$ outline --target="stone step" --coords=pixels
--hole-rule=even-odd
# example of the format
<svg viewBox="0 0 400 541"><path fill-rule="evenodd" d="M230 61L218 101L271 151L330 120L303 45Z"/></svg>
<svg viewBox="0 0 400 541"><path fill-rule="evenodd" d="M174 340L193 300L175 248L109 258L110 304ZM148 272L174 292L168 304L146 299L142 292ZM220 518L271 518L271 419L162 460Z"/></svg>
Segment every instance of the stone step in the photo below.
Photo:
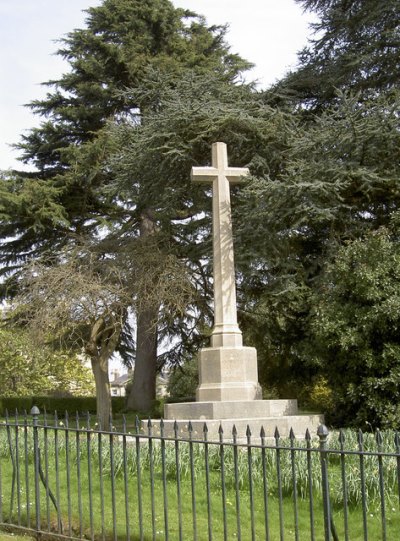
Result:
<svg viewBox="0 0 400 541"><path fill-rule="evenodd" d="M279 400L247 400L225 401L194 402L166 404L164 407L164 418L168 420L183 419L196 419L204 421L210 419L216 420L223 419L245 419L277 417L292 415L296 415L298 412L297 400L293 399L281 399Z"/></svg>
<svg viewBox="0 0 400 541"><path fill-rule="evenodd" d="M252 418L201 419L191 419L192 431L191 436L193 440L204 440L204 426L207 425L207 439L211 442L219 442L220 433L220 427L222 427L223 433L223 440L228 442L233 440L232 432L234 425L237 432L237 441L240 443L245 443L247 430L249 427L251 432L251 442L254 444L261 444L260 436L261 428L264 427L265 437L269 440L275 437L275 429L278 429L280 437L285 438L289 437L290 431L292 429L297 439L304 439L307 429L309 430L311 437L316 437L317 430L318 426L324 423L324 415L313 414L309 415L287 415L276 417ZM189 419L176 421L178 438L189 439ZM164 424L163 433L165 437L172 438L175 436L175 420L163 420ZM155 437L160 435L160 420L152 420L152 433ZM147 430L147 422L143 422L143 427L145 433Z"/></svg>

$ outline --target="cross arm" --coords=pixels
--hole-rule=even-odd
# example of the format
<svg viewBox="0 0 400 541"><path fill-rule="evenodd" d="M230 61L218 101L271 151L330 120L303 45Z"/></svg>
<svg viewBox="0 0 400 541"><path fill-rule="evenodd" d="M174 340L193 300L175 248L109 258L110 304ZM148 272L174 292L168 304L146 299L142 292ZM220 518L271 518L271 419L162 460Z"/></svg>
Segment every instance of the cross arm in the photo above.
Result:
<svg viewBox="0 0 400 541"><path fill-rule="evenodd" d="M204 183L208 183L213 181L218 175L218 170L214 167L192 167L191 178L192 182Z"/></svg>
<svg viewBox="0 0 400 541"><path fill-rule="evenodd" d="M205 183L210 183L217 177L220 172L217 168L213 167L192 167L191 176L192 182ZM223 172L223 174L227 179L231 183L240 183L245 182L243 178L249 175L249 168L231 168L227 167Z"/></svg>
<svg viewBox="0 0 400 541"><path fill-rule="evenodd" d="M229 182L232 184L245 182L245 178L242 178L249 175L249 169L247 168L228 168L226 169L225 170L225 175Z"/></svg>

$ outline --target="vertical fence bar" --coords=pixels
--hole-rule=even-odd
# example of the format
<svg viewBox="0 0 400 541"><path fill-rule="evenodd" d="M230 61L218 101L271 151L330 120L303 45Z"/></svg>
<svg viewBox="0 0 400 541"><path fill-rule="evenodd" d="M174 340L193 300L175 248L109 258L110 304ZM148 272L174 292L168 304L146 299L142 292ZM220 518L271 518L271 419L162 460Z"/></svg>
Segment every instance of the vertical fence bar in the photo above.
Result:
<svg viewBox="0 0 400 541"><path fill-rule="evenodd" d="M43 422L44 426L43 431L44 438L43 436L45 471L45 483L46 505L47 529L49 533L51 529L50 506L50 500L49 477L49 467L48 444L48 422L46 408L44 411Z"/></svg>
<svg viewBox="0 0 400 541"><path fill-rule="evenodd" d="M114 448L114 444L113 423L112 418L110 415L109 442L110 468L111 499L112 519L113 536L113 540L117 541L116 503L115 486L115 471Z"/></svg>
<svg viewBox="0 0 400 541"><path fill-rule="evenodd" d="M397 472L397 479L398 499L398 504L400 508L400 436L398 432L396 431L394 439L395 449L396 454Z"/></svg>
<svg viewBox="0 0 400 541"><path fill-rule="evenodd" d="M154 451L153 446L152 425L150 417L147 424L148 430L148 434L149 456L149 464L150 486L151 508L152 536L152 540L155 541L156 537L156 527L155 504L155 497L154 474Z"/></svg>
<svg viewBox="0 0 400 541"><path fill-rule="evenodd" d="M254 507L254 497L253 474L252 446L251 438L252 434L249 425L248 425L246 430L247 446L248 471L249 487L250 514L251 526L251 537L252 541L256 540L255 524Z"/></svg>
<svg viewBox="0 0 400 541"><path fill-rule="evenodd" d="M270 541L269 526L269 514L268 491L267 466L266 461L265 435L265 431L263 425L260 432L261 448L262 471L263 475L263 498L264 502L265 530L265 540Z"/></svg>
<svg viewBox="0 0 400 541"><path fill-rule="evenodd" d="M220 447L219 449L220 453L220 461L221 483L222 507L223 519L223 523L224 541L228 541L227 524L226 495L225 472L225 451L223 437L223 428L221 422L218 430Z"/></svg>
<svg viewBox="0 0 400 541"><path fill-rule="evenodd" d="M365 476L364 453L363 434L360 429L358 432L358 444L360 464L360 472L361 490L362 506L363 528L364 541L368 541L367 511L366 492Z"/></svg>
<svg viewBox="0 0 400 541"><path fill-rule="evenodd" d="M30 412L32 416L33 431L34 449L34 468L35 490L35 527L37 532L40 532L41 525L40 508L40 498L39 475L39 462L40 458L39 455L38 432L38 417L41 411L35 406L33 406Z"/></svg>
<svg viewBox="0 0 400 541"><path fill-rule="evenodd" d="M307 467L308 485L309 505L310 527L310 541L315 541L314 515L313 485L312 466L311 438L311 435L307 427L305 435L306 445Z"/></svg>
<svg viewBox="0 0 400 541"><path fill-rule="evenodd" d="M66 471L67 497L67 502L68 524L68 533L71 538L72 534L72 517L71 494L71 488L70 465L70 457L69 434L69 418L68 411L65 411L65 415L64 419L65 429L64 436L65 434L65 449Z"/></svg>
<svg viewBox="0 0 400 541"><path fill-rule="evenodd" d="M29 457L28 434L28 422L27 413L25 409L24 414L24 459L25 481L25 486L26 516L26 524L27 528L31 528L30 517L30 494L29 471ZM0 495L2 491L0 482ZM2 517L0 520L2 523Z"/></svg>
<svg viewBox="0 0 400 541"><path fill-rule="evenodd" d="M102 540L105 541L105 513L104 494L103 471L103 452L102 429L100 419L98 419L98 444L99 476L100 503L101 527L101 532Z"/></svg>
<svg viewBox="0 0 400 541"><path fill-rule="evenodd" d="M188 425L189 443L189 459L190 465L191 487L191 492L192 514L193 536L193 541L197 541L197 523L196 500L196 487L195 476L194 461L194 457L193 440L192 442L193 434L193 426L190 420Z"/></svg>
<svg viewBox="0 0 400 541"><path fill-rule="evenodd" d="M275 441L276 464L277 480L278 496L279 512L280 534L280 541L284 541L284 525L283 502L282 480L281 469L281 457L280 436L278 428L276 427L274 435Z"/></svg>
<svg viewBox="0 0 400 541"><path fill-rule="evenodd" d="M204 451L205 469L206 486L207 506L208 528L208 537L209 541L212 541L212 519L211 498L210 483L209 460L209 455L208 432L208 428L206 423L204 423L203 430Z"/></svg>
<svg viewBox="0 0 400 541"><path fill-rule="evenodd" d="M76 421L75 436L76 458L76 467L77 483L77 487L78 495L77 493L78 504L79 530L81 539L83 535L83 517L82 502L81 479L81 469L80 436L80 428L79 421L80 421L78 412L76 412Z"/></svg>
<svg viewBox="0 0 400 541"><path fill-rule="evenodd" d="M232 429L233 447L234 469L235 491L235 497L236 517L237 533L237 537L238 541L241 541L241 530L240 507L240 483L239 479L238 458L237 430L234 424Z"/></svg>
<svg viewBox="0 0 400 541"><path fill-rule="evenodd" d="M323 503L324 517L324 533L325 541L331 541L331 532L330 527L331 521L330 510L329 491L328 474L327 455L326 446L328 434L329 433L327 427L324 425L320 425L318 428L317 433L320 443L320 458L321 466L322 488Z"/></svg>
<svg viewBox="0 0 400 541"><path fill-rule="evenodd" d="M175 449L175 464L176 476L177 492L178 514L178 521L179 541L182 541L183 536L182 519L182 513L181 490L180 465L179 449L178 430L178 425L175 419L174 426L174 435L175 439L174 443Z"/></svg>
<svg viewBox="0 0 400 541"><path fill-rule="evenodd" d="M124 487L125 510L126 534L126 540L130 541L130 527L129 504L129 492L128 473L127 450L127 429L126 418L124 414L123 419L123 433L122 437L123 449L123 465Z"/></svg>
<svg viewBox="0 0 400 541"><path fill-rule="evenodd" d="M164 513L164 521L165 533L164 537L166 541L168 541L169 537L168 511L168 499L167 490L166 467L166 454L164 432L164 422L162 418L160 421L160 439L161 437L160 443L161 447L162 477L163 491Z"/></svg>
<svg viewBox="0 0 400 541"><path fill-rule="evenodd" d="M3 477L2 458L2 454L0 451L0 523L4 523L3 508ZM1 426L0 429L0 433L2 437L2 435L3 431Z"/></svg>
<svg viewBox="0 0 400 541"><path fill-rule="evenodd" d="M384 476L382 452L383 441L381 433L378 429L376 435L376 439L378 454L377 458L378 460L379 484L380 494L381 511L382 533L382 540L386 541L387 537L386 532L386 518L385 497L385 493Z"/></svg>
<svg viewBox="0 0 400 541"><path fill-rule="evenodd" d="M138 417L136 416L135 424L136 430L136 435L135 439L136 447L136 459L137 477L138 499L138 511L139 525L140 541L143 541L144 537L143 526L143 516L142 495L142 491L141 487L142 483L141 478L141 468L140 435L140 423Z"/></svg>
<svg viewBox="0 0 400 541"><path fill-rule="evenodd" d="M21 524L21 487L20 483L19 450L19 431L18 416L18 412L16 409L15 414L15 457L16 479L17 505L17 522L20 527Z"/></svg>
<svg viewBox="0 0 400 541"><path fill-rule="evenodd" d="M295 448L295 435L293 430L291 427L289 435L290 443L291 468L293 487L293 497L294 515L295 537L295 541L299 541L299 532L298 511L297 488L296 463L296 456L294 446Z"/></svg>
<svg viewBox="0 0 400 541"><path fill-rule="evenodd" d="M7 436L9 451L9 455L11 460L12 468L11 491L10 501L9 522L12 522L15 491L15 478L16 474L15 459L14 455L12 438L11 433L11 425L10 421L7 408L5 412L5 417Z"/></svg>
<svg viewBox="0 0 400 541"><path fill-rule="evenodd" d="M345 441L345 435L342 429L341 431L340 429L338 441L339 439L341 454L340 453L341 467L341 473L343 493L343 502L344 524L344 529L345 541L349 541L348 515L348 492L346 472L346 457L344 449Z"/></svg>
<svg viewBox="0 0 400 541"><path fill-rule="evenodd" d="M55 465L55 470L56 490L57 512L57 521L58 533L63 534L63 528L61 514L60 486L60 477L59 454L59 424L57 411L55 411L54 416L54 441Z"/></svg>
<svg viewBox="0 0 400 541"><path fill-rule="evenodd" d="M92 463L92 450L91 443L92 435L90 415L87 411L86 418L86 447L87 467L88 477L89 515L90 533L91 541L94 541L94 527L93 504L92 494L93 492L93 486Z"/></svg>

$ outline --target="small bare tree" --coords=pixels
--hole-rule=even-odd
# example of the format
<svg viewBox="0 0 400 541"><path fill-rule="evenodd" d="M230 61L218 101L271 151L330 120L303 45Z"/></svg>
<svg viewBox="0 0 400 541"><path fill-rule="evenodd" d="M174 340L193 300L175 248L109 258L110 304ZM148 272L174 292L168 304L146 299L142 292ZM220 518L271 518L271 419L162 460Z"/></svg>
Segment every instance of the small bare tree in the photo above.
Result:
<svg viewBox="0 0 400 541"><path fill-rule="evenodd" d="M81 246L56 257L49 257L30 264L26 267L18 284L19 294L15 297L12 318L17 324L26 326L35 342L75 351L84 351L90 358L96 386L97 414L103 428L108 429L111 410L111 400L108 371L109 361L118 346L131 309L146 313L147 307L158 306L164 313L164 317L172 318L184 312L187 306L193 299L194 289L184 264L155 241L144 243L137 239L124 246L118 246L113 257L105 258L99 250ZM137 385L135 395L140 398L140 394L147 385L155 386L155 367L137 358L135 365ZM148 323L156 327L158 313L154 319Z"/></svg>
<svg viewBox="0 0 400 541"><path fill-rule="evenodd" d="M102 427L108 430L111 410L111 400L108 371L109 361L117 346L129 307L132 303L132 292L127 286L128 281L123 271L113 260L103 260L89 251L80 249L64 254L60 259L48 258L27 266L19 285L19 293L15 299L13 320L27 326L33 339L39 343L51 344L62 349L85 352L90 359L95 381L97 402L97 414Z"/></svg>

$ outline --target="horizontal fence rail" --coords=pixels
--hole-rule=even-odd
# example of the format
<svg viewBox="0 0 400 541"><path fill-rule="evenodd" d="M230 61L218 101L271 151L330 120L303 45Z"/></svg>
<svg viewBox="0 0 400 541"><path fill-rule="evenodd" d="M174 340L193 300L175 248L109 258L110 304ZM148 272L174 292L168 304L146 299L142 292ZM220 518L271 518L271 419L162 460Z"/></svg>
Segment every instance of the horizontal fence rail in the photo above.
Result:
<svg viewBox="0 0 400 541"><path fill-rule="evenodd" d="M297 439L292 430L288 439L283 439L276 430L273 438L266 438L264 430L259 434L238 434L234 426L230 434L224 434L221 426L216 442L209 440L206 423L201 434L195 433L189 423L188 437L181 438L178 422L171 438L164 435L163 422L148 422L144 430L138 419L132 428L124 417L119 421L111 420L111 429L105 432L90 415L74 417L42 414L35 407L30 413L7 415L0 422L0 528L31 532L41 538L108 540L172 540L248 540L375 541L380 539L390 541L399 537L400 515L400 437L396 432L355 433L348 430L330 433L322 424L314 435L307 432Z"/></svg>

